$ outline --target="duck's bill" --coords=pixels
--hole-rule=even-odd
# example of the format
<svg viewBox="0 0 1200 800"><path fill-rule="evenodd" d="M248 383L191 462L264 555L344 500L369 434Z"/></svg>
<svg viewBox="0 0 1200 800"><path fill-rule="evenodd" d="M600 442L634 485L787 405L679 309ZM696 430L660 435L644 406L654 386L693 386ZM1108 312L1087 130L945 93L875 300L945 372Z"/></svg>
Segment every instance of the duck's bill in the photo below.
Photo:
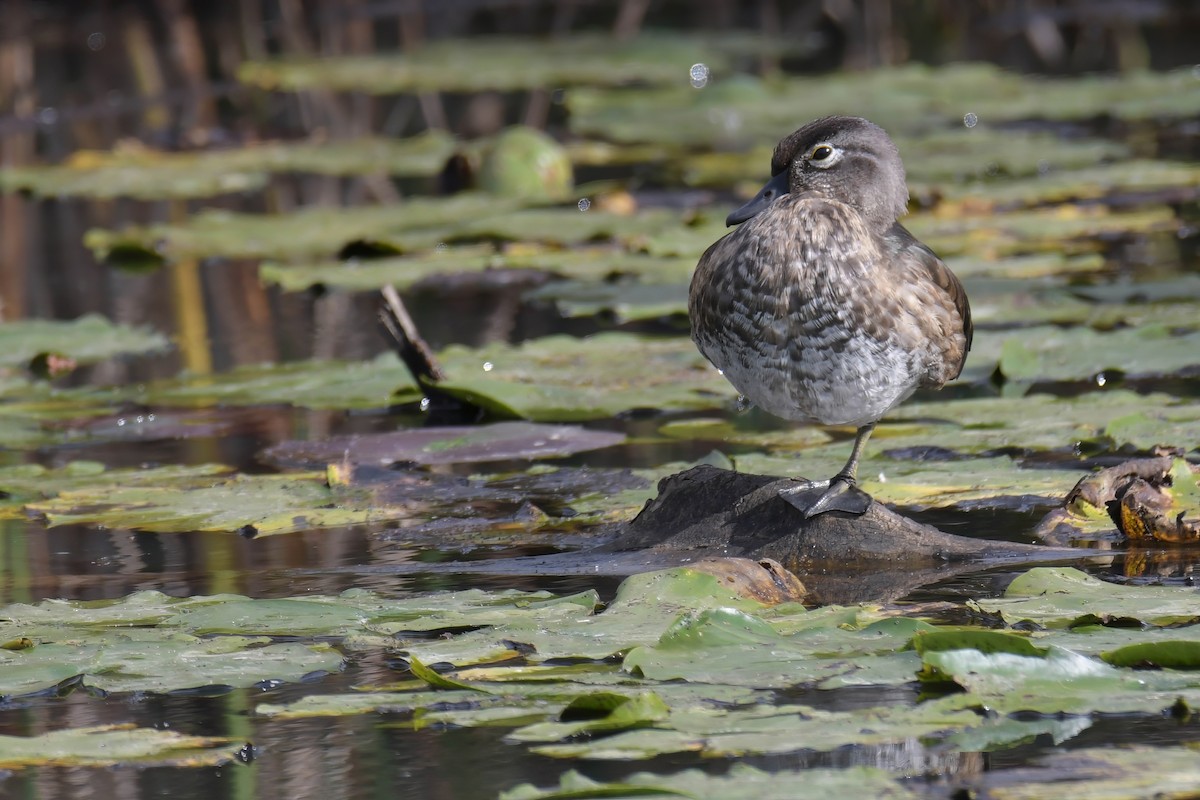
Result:
<svg viewBox="0 0 1200 800"><path fill-rule="evenodd" d="M743 223L763 211L773 202L780 197L788 193L788 173L785 171L775 176L748 202L728 215L726 221L728 227Z"/></svg>

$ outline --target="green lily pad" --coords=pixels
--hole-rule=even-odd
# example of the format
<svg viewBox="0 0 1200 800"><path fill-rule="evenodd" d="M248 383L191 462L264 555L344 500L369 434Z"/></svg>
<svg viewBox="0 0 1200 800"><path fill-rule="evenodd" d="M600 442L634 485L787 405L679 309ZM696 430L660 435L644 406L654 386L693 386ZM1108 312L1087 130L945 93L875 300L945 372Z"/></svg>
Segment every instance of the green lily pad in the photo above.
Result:
<svg viewBox="0 0 1200 800"><path fill-rule="evenodd" d="M134 763L140 766L174 766L209 767L227 763L235 759L245 744L223 737L193 736L165 730L134 727L130 725L104 725L49 732L34 736L0 736L0 768L7 770L33 766L111 766Z"/></svg>
<svg viewBox="0 0 1200 800"><path fill-rule="evenodd" d="M0 516L16 516L17 514L4 513L3 509L18 512L25 503L52 498L61 493L78 490L85 491L99 483L109 483L116 481L127 487L135 487L147 483L178 481L201 481L214 479L230 472L229 468L221 465L183 466L162 467L151 470L121 470L107 471L102 463L89 461L73 461L53 470L37 464L25 464L0 468Z"/></svg>
<svg viewBox="0 0 1200 800"><path fill-rule="evenodd" d="M688 310L688 283L665 284L624 281L601 283L574 281L552 283L524 294L526 300L551 302L564 317L580 317L607 314L619 322L626 322L653 319L675 315L686 315Z"/></svg>
<svg viewBox="0 0 1200 800"><path fill-rule="evenodd" d="M73 321L29 320L0 323L0 366L25 366L36 356L51 353L66 357L79 363L92 363L124 354L144 354L167 349L171 345L166 337L156 332L113 323L98 315L85 315Z"/></svg>
<svg viewBox="0 0 1200 800"><path fill-rule="evenodd" d="M1153 672L1117 668L1097 659L1051 645L1046 655L1032 656L1001 652L986 653L972 648L926 652L923 656L922 678L936 683L953 682L967 692L947 699L948 704L988 708L1002 714L1021 712L1085 714L1099 712L1119 713L1163 711L1181 701L1194 704L1200 700L1200 678L1193 673Z"/></svg>
<svg viewBox="0 0 1200 800"><path fill-rule="evenodd" d="M958 507L970 508L1009 504L1020 507L1029 502L1049 505L1061 500L1081 476L1067 470L1024 468L1008 457L998 457L940 460L917 460L891 457L869 447L867 455L860 461L859 486L877 500L913 508ZM816 480L834 475L844 464L849 452L849 442L804 449L795 455L740 454L734 459L739 471L786 476L802 476ZM883 445L881 441L872 443L877 448Z"/></svg>
<svg viewBox="0 0 1200 800"><path fill-rule="evenodd" d="M679 216L676 212L658 209L644 210L630 216L608 211L574 208L545 208L541 209L526 209L496 214L466 221L447 230L446 239L452 241L486 239L527 242L541 242L567 246L605 240L614 240L626 244L633 243L645 236L679 223Z"/></svg>
<svg viewBox="0 0 1200 800"><path fill-rule="evenodd" d="M753 754L772 754L808 750L826 752L850 745L880 745L964 729L979 723L975 712L943 709L931 703L909 708L887 706L843 712L788 705L762 705L730 709L700 707L673 711L668 720L653 727L620 732L597 740L546 744L531 748L533 752L553 757L605 760L638 760L666 754L691 752L710 757L738 757ZM511 737L520 741L531 741L534 732L545 733L545 738L558 735L559 729L541 727L516 730Z"/></svg>
<svg viewBox="0 0 1200 800"><path fill-rule="evenodd" d="M284 442L273 446L262 454L269 463L311 467L340 462L387 465L398 462L410 462L427 465L494 461L508 459L532 459L561 456L614 446L625 441L624 433L590 430L574 426L559 426L522 422L502 422L489 425L428 428L380 434L361 434L314 441Z"/></svg>
<svg viewBox="0 0 1200 800"><path fill-rule="evenodd" d="M64 672L78 678L81 685L105 692L147 692L162 693L204 687L246 688L266 681L298 682L310 673L339 671L343 656L328 646L270 642L266 638L233 637L201 640L167 632L157 637L139 637L123 643L119 631L101 641L38 644L26 650L0 655L5 675L0 681L0 693L18 695L49 689L62 681Z"/></svg>
<svg viewBox="0 0 1200 800"><path fill-rule="evenodd" d="M453 137L443 131L432 131L406 139L368 137L333 141L269 142L228 149L176 152L162 152L139 147L124 147L110 152L80 151L60 165L40 167L16 167L0 169L0 191L25 190L43 197L84 196L98 198L130 197L147 200L208 197L223 194L261 190L271 174L289 172L334 175L366 175L429 176L437 174L456 147Z"/></svg>
<svg viewBox="0 0 1200 800"><path fill-rule="evenodd" d="M159 468L67 476L56 484L46 480L50 475L15 473L5 482L19 488L41 478L36 490L46 498L24 502L24 512L42 517L48 525L91 524L167 533L198 531L230 531L253 537L311 529L445 515L470 502L520 502L513 493L433 476L412 476L390 480L386 474L377 483L331 484L325 471L271 475L230 474L227 468L204 465L192 468ZM584 492L596 491L585 485Z"/></svg>
<svg viewBox="0 0 1200 800"><path fill-rule="evenodd" d="M1112 210L1099 206L1060 205L1000 214L992 213L941 217L925 213L909 215L903 222L913 234L951 264L959 255L992 258L1050 252L1074 257L1102 250L1101 239L1106 236L1160 232L1177 232L1181 222L1168 206L1150 205L1127 211Z"/></svg>
<svg viewBox="0 0 1200 800"><path fill-rule="evenodd" d="M887 450L921 444L946 447L965 453L977 453L996 448L1048 449L1076 447L1083 442L1107 437L1115 450L1126 444L1145 451L1157 445L1183 446L1200 440L1200 408L1167 394L1138 394L1128 390L1109 390L1068 398L1033 393L1022 397L999 397L908 403L890 412L875 445Z"/></svg>
<svg viewBox="0 0 1200 800"><path fill-rule="evenodd" d="M394 354L388 353L369 361L356 362L334 361L302 361L268 365L239 367L229 372L210 375L183 375L174 379L151 382L131 393L131 399L149 406L188 406L293 404L309 408L384 409L394 402L417 401L422 397L407 369Z"/></svg>
<svg viewBox="0 0 1200 800"><path fill-rule="evenodd" d="M677 34L669 36L643 35L624 43L607 36L572 36L547 40L492 37L473 37L468 45L456 40L428 42L416 53L312 59L294 58L244 63L239 70L239 80L262 89L296 91L316 88L386 94L420 91L464 91L533 89L578 85L620 85L630 83L658 83L688 85L687 66L701 60L720 70L727 62L716 39L711 44L699 38Z"/></svg>
<svg viewBox="0 0 1200 800"><path fill-rule="evenodd" d="M992 397L908 402L889 413L872 437L867 456L890 481L898 475L938 468L939 460L949 469L955 469L963 455L984 455L996 451L1074 450L1085 446L1117 452L1130 446L1145 452L1160 444L1185 447L1200 440L1200 407L1168 394L1141 394L1121 389L1108 389L1070 398L1035 393L1019 397ZM669 422L659 430L663 435L711 442L716 446L763 447L775 456L767 463L747 454L738 456L741 467L815 473L836 461L845 445L820 446L831 442L826 429L804 425L766 430L750 415L729 422L703 418ZM1017 470L1015 482L1024 474L1037 484L1043 476ZM791 465L780 464L780 457L793 459Z"/></svg>
<svg viewBox="0 0 1200 800"><path fill-rule="evenodd" d="M1118 163L1044 174L1020 180L989 184L970 183L958 186L948 193L951 200L959 200L984 198L991 203L1030 206L1040 203L1059 203L1067 201L1095 199L1138 192L1152 192L1170 189L1181 189L1192 195L1200 183L1200 165L1142 160L1125 160Z"/></svg>
<svg viewBox="0 0 1200 800"><path fill-rule="evenodd" d="M661 796L693 798L703 797L707 800L738 800L751 796L765 798L793 798L797 800L824 800L831 796L889 798L893 800L906 800L917 797L884 770L871 767L853 767L845 769L761 770L745 764L735 764L726 774L718 776L699 770L689 770L669 775L650 773L636 773L621 781L598 782L573 771L564 774L556 788L540 789L527 783L501 793L500 800L572 800L590 798Z"/></svg>
<svg viewBox="0 0 1200 800"><path fill-rule="evenodd" d="M473 274L485 279L490 270L530 270L549 273L591 284L625 277L646 283L661 284L686 282L695 266L696 258L661 258L610 247L583 247L566 250L554 248L537 249L527 244L501 252L488 244L445 246L429 253L371 259L292 264L268 262L260 266L261 281L291 291L300 291L316 286L354 291L374 290L390 284L400 290L421 282Z"/></svg>
<svg viewBox="0 0 1200 800"><path fill-rule="evenodd" d="M685 86L641 89L578 88L566 96L574 132L626 143L652 143L712 149L773 143L797 126L795 109L803 107L805 120L833 114L853 114L869 107L871 119L902 139L906 133L961 126L965 108L979 121L969 132L987 136L995 124L1033 119L1088 120L1104 115L1126 120L1185 119L1200 110L1200 93L1190 69L1162 72L1129 71L1118 75L1055 79L1022 77L988 64L956 64L935 68L912 64L884 69L762 81L744 76L713 82L699 92ZM953 147L944 173L934 163L930 177L968 174L996 165L999 171L1011 162L1019 175L1037 155L1036 139L1027 153L1006 157L1005 145L986 143L978 160L964 171ZM919 152L902 150L920 175ZM1081 142L1081 151L1103 156L1094 146ZM1054 165L1056 150L1048 150L1048 164ZM992 135L1004 136L1013 133L1003 128ZM1022 133L1013 134L1019 146Z"/></svg>
<svg viewBox="0 0 1200 800"><path fill-rule="evenodd" d="M1044 326L1007 333L1000 337L986 337L973 355L975 371L986 367L994 354L998 355L996 362L1002 374L1008 379L1021 381L1048 380L1087 380L1102 372L1115 370L1131 375L1163 375L1200 365L1200 331L1178 334L1166 326L1152 324L1135 328L1104 332L1083 328L1060 328Z"/></svg>
<svg viewBox="0 0 1200 800"><path fill-rule="evenodd" d="M325 472L273 475L183 476L169 473L156 482L153 475L143 476L136 486L124 483L128 471L120 471L84 487L61 491L51 499L25 504L26 511L43 517L50 526L81 523L168 533L192 531L237 531L258 536L315 528L357 524L409 516L409 508L382 506L370 491L328 485Z"/></svg>
<svg viewBox="0 0 1200 800"><path fill-rule="evenodd" d="M914 630L927 625L911 620L881 622L853 632L839 628L820 628L784 637L768 621L727 609L713 609L681 617L654 645L636 647L625 656L623 669L656 680L680 680L770 688L784 688L811 683L823 688L857 685L898 685L912 681L921 661L914 652L906 652Z"/></svg>
<svg viewBox="0 0 1200 800"><path fill-rule="evenodd" d="M999 614L1009 625L1027 620L1050 628L1063 628L1082 624L1115 620L1135 620L1144 624L1161 626L1182 624L1200 620L1200 605L1195 589L1174 587L1125 586L1104 582L1072 568L1035 568L1020 576L1011 583L1002 598L973 600L970 604L988 613Z"/></svg>
<svg viewBox="0 0 1200 800"><path fill-rule="evenodd" d="M608 332L580 340L565 336L544 337L514 347L495 343L476 350L451 346L440 355L449 380L439 383L439 389L476 404L501 417L516 417L544 421L578 421L607 417L638 409L672 410L714 408L734 397L736 393L707 363L687 338L648 338ZM638 352L638 359L629 359L630 352Z"/></svg>
<svg viewBox="0 0 1200 800"><path fill-rule="evenodd" d="M1104 661L1115 666L1144 668L1151 667L1165 669L1200 669L1200 642L1175 640L1170 641L1139 643L1106 652L1101 655Z"/></svg>
<svg viewBox="0 0 1200 800"><path fill-rule="evenodd" d="M286 214L269 215L210 210L197 214L182 223L133 227L118 231L94 229L85 234L85 243L100 259L137 252L168 261L217 257L255 259L271 258L293 260L331 257L349 245L364 242L385 252L431 249L444 240L438 230L482 215L495 214L514 206L511 201L483 195L463 194L445 198L418 198L393 206L336 209L312 207Z"/></svg>

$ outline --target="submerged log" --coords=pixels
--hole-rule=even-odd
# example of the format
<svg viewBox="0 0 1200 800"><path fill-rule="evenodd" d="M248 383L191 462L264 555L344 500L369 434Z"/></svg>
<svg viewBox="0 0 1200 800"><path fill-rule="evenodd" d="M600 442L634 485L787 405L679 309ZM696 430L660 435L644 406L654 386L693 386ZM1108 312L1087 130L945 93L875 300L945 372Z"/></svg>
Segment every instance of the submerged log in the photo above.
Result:
<svg viewBox="0 0 1200 800"><path fill-rule="evenodd" d="M1040 546L954 536L898 514L876 501L860 516L834 511L809 518L779 496L779 491L796 485L793 479L738 473L702 465L661 480L658 494L604 549L615 554L634 550L657 554L675 554L681 563L700 558L719 556L777 560L805 584L811 600L823 603L895 598L917 586L958 573L979 569L982 564L1079 558L1080 552Z"/></svg>

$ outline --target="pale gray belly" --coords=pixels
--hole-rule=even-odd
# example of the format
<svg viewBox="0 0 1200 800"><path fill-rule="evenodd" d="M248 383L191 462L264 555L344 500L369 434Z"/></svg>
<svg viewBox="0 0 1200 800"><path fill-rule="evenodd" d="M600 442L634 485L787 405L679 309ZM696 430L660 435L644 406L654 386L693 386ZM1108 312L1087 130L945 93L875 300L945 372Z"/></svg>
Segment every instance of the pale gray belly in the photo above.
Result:
<svg viewBox="0 0 1200 800"><path fill-rule="evenodd" d="M882 342L863 335L851 335L835 344L824 347L810 343L804 347L792 342L787 347L773 346L760 340L752 343L721 339L698 342L702 352L749 401L772 414L788 420L859 426L877 420L912 394L922 378L923 354L912 352L891 342Z"/></svg>

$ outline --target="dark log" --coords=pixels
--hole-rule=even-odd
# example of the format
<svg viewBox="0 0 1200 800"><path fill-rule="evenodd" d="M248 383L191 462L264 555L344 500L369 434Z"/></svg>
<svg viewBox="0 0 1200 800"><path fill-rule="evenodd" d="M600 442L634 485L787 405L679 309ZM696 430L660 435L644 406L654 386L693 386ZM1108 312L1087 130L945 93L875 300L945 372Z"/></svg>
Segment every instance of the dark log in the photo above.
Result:
<svg viewBox="0 0 1200 800"><path fill-rule="evenodd" d="M779 490L797 485L793 479L738 473L703 465L661 480L657 497L648 502L638 516L603 549L609 552L641 551L658 556L673 554L681 564L699 558L717 556L775 559L800 578L814 602L849 602L893 599L920 585L992 564L1080 558L1079 551L955 536L900 515L876 501L860 516L834 511L809 518L779 496Z"/></svg>
<svg viewBox="0 0 1200 800"><path fill-rule="evenodd" d="M1110 557L1110 553L953 536L900 515L875 501L861 517L834 510L810 519L778 495L779 490L797 484L791 479L740 473L700 465L660 481L657 494L630 523L612 526L603 545L580 551L519 558L431 564L417 563L387 566L388 573L449 572L465 574L619 576L678 566L696 566L731 584L745 583L738 571L754 578L749 582L786 584L790 600L802 593L806 604L885 602L901 598L920 587L958 575L1003 565L1015 569L1050 562L1077 562L1094 557ZM753 573L778 571L771 558L799 578L799 588L786 575Z"/></svg>

